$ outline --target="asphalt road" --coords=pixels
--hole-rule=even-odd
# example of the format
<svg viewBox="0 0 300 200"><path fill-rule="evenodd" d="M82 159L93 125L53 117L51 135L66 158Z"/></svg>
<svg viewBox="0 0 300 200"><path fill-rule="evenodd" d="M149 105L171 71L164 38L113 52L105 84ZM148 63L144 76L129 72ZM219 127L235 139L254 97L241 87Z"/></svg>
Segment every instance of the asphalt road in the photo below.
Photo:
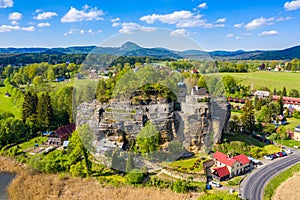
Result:
<svg viewBox="0 0 300 200"><path fill-rule="evenodd" d="M264 166L257 169L253 172L241 183L240 192L242 199L253 200L261 200L263 194L264 188L267 183L271 178L285 169L298 162L300 162L300 151L296 151L292 154L290 154L286 157L278 158L272 161L268 164Z"/></svg>

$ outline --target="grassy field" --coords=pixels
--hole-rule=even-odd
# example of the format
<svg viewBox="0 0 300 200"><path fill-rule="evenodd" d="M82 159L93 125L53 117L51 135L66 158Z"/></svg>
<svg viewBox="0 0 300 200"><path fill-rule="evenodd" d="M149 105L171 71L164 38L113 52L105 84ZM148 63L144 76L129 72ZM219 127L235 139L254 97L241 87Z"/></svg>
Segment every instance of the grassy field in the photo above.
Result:
<svg viewBox="0 0 300 200"><path fill-rule="evenodd" d="M0 87L0 112L10 112L14 114L15 116L20 117L21 117L21 112L11 101L11 97L6 97L5 95L6 91L4 87Z"/></svg>
<svg viewBox="0 0 300 200"><path fill-rule="evenodd" d="M203 165L203 161L207 160L205 159L201 160L200 158L190 158L188 159L184 159L178 160L170 164L169 166L178 169L180 171L184 171L188 170L190 172L202 172Z"/></svg>
<svg viewBox="0 0 300 200"><path fill-rule="evenodd" d="M300 172L300 163L297 164L293 166L276 176L266 185L265 190L263 195L263 199L266 200L272 199L273 195L274 195L277 188L286 180L291 177L296 173Z"/></svg>
<svg viewBox="0 0 300 200"><path fill-rule="evenodd" d="M278 90L282 90L283 87L286 87L288 92L291 89L295 89L300 90L300 86L299 82L300 78L300 73L282 72L272 72L258 71L260 72L239 73L221 73L221 76L229 75L236 78L241 81L242 84L247 85L253 85L253 89L258 89L261 87L268 87L272 92L275 87Z"/></svg>
<svg viewBox="0 0 300 200"><path fill-rule="evenodd" d="M292 117L293 118L287 118L287 123L289 124L285 125L285 127L286 129L292 131L294 131L295 127L299 125L300 125L300 120Z"/></svg>

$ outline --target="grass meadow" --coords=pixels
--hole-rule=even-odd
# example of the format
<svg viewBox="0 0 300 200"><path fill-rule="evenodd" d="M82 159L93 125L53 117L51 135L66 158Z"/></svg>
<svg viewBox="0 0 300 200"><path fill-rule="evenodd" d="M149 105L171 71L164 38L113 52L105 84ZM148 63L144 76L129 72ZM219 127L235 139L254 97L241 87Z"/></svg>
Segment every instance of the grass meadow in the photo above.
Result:
<svg viewBox="0 0 300 200"><path fill-rule="evenodd" d="M300 78L300 73L284 72L277 72L261 71L257 71L259 72L239 73L221 73L221 76L229 75L235 78L245 85L250 85L252 90L257 90L261 88L262 87L268 87L271 91L272 92L276 87L276 90L282 90L284 86L285 87L286 87L288 93L291 89L295 89L300 90L300 86L299 82Z"/></svg>

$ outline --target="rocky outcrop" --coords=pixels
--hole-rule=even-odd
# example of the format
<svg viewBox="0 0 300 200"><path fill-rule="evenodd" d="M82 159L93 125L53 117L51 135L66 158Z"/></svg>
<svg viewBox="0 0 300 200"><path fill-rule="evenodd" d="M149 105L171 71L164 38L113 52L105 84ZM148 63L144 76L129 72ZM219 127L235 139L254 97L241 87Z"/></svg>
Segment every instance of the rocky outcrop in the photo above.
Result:
<svg viewBox="0 0 300 200"><path fill-rule="evenodd" d="M152 122L160 133L162 146L175 139L181 142L188 151L197 152L201 150L210 149L212 145L220 142L223 130L226 128L230 115L229 107L227 102L216 101L204 102L181 102L181 110L174 110L174 103L160 103L148 105L132 105L130 101L116 101L106 104L102 104L95 100L93 102L81 104L77 109L76 124L78 126L85 124L89 125L98 141L101 141L108 146L102 149L105 150L109 147L114 147L126 148L126 142L131 139L135 139L137 135L147 121Z"/></svg>

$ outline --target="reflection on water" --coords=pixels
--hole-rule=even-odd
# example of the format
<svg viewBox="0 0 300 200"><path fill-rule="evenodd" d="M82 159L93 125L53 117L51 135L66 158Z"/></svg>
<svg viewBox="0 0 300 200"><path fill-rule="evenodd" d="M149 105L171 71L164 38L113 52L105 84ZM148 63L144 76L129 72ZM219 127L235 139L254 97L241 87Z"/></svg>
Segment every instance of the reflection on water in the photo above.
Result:
<svg viewBox="0 0 300 200"><path fill-rule="evenodd" d="M0 200L7 200L9 199L7 194L6 189L7 187L15 176L14 174L10 173L0 173Z"/></svg>

